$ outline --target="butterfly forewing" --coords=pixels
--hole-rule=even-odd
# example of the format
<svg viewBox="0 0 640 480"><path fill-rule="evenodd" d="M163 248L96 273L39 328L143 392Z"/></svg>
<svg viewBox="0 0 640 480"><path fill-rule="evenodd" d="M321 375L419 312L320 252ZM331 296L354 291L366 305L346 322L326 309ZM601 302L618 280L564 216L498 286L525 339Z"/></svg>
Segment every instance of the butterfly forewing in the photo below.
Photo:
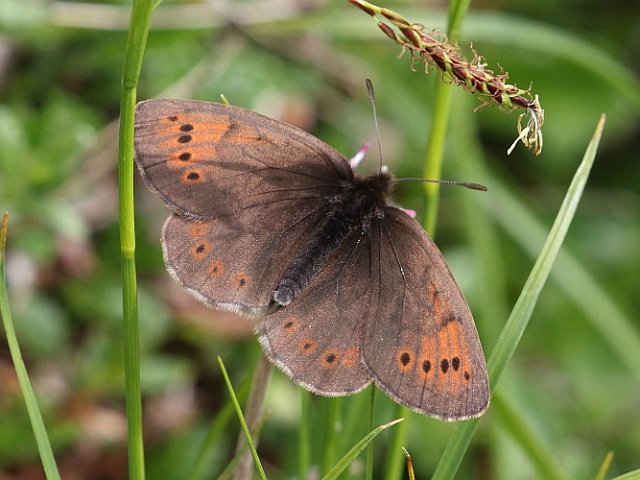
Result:
<svg viewBox="0 0 640 480"><path fill-rule="evenodd" d="M243 210L255 210L253 221L288 223L288 217L282 214L294 207L312 211L322 205L326 198L339 190L339 183L352 179L351 169L342 155L308 133L286 124L234 106L191 101L171 100L150 100L138 104L135 137L136 158L144 177L151 188L159 193L168 207L178 213L192 217L232 216ZM288 203L296 199L304 202Z"/></svg>

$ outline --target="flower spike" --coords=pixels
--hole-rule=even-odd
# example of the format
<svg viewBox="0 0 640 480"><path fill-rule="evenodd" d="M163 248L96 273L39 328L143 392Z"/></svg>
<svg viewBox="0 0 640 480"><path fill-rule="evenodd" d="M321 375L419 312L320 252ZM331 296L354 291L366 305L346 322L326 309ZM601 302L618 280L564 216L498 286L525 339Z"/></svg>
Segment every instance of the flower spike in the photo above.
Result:
<svg viewBox="0 0 640 480"><path fill-rule="evenodd" d="M411 22L395 11L379 7L364 0L348 0L353 4L375 19L379 28L390 39L402 47L402 54L406 50L410 51L412 68L416 58L424 62L427 69L431 65L437 65L446 80L465 89L484 100L480 107L490 104L497 104L500 108L510 111L519 107L525 110L518 118L518 136L507 152L511 153L517 143L521 142L538 156L541 152L543 141L541 128L544 122L544 111L541 106L537 95L532 95L530 89L521 89L514 85L508 83L508 73L501 70L498 74L490 70L482 57L472 48L473 58L469 60L459 53L458 45L448 41L445 35L433 32L428 33L423 25ZM528 116L527 126L522 127L522 120Z"/></svg>

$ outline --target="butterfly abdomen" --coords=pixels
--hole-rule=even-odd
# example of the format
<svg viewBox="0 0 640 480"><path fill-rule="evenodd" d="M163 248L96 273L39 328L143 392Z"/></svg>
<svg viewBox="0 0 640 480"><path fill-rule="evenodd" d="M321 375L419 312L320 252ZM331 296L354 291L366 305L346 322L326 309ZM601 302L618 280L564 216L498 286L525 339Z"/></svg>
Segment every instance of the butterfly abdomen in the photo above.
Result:
<svg viewBox="0 0 640 480"><path fill-rule="evenodd" d="M324 220L320 222L311 241L307 243L284 274L275 291L273 298L276 303L282 306L289 304L302 289L306 287L322 267L333 252L348 238L352 238L352 234L358 230L364 235L368 234L370 224L373 218L381 214L387 203L386 197L391 181L391 176L385 172L365 178L355 177L352 182L346 184L343 190L334 196L327 198L327 206L324 215Z"/></svg>

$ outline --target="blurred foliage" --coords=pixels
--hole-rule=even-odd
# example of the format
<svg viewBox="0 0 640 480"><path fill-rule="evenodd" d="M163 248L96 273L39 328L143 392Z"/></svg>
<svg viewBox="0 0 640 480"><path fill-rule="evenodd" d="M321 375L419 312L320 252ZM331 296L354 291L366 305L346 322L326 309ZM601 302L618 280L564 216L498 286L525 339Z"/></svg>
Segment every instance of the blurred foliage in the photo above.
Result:
<svg viewBox="0 0 640 480"><path fill-rule="evenodd" d="M120 335L121 308L116 187L116 130L122 61L128 17L128 2L81 3L27 0L0 0L0 209L11 213L7 274L18 335L61 466L62 477L126 479ZM504 153L515 137L516 114L487 108L471 113L477 102L456 91L465 119L451 118L452 139L463 122L473 122L466 149L480 148L493 177L506 184L543 224L549 226L601 112L608 116L603 143L566 246L640 331L640 214L638 150L640 146L640 4L633 2L486 0L472 6L459 44L468 52L470 42L496 71L502 66L519 86L532 82L546 112L544 153L536 158L521 146L509 157ZM440 74L410 70L408 57L397 59L399 49L381 34L367 16L342 0L299 2L247 0L240 2L168 2L158 7L148 45L138 97L169 96L217 101L222 92L229 101L293 123L314 133L349 156L376 137L363 79L371 78L376 88L384 159L398 176L417 176L430 123L431 94ZM206 310L177 288L163 269L158 238L166 209L139 183L137 191L142 365L149 478L184 478L215 414L226 398L214 358L222 354L235 382L243 382L261 354L250 323ZM572 478L592 478L608 450L615 452L611 475L640 467L639 378L625 367L565 291L551 283L546 289L501 391L541 438ZM477 220L466 218L460 197L492 194L444 190L437 239L472 306L494 304L508 314L533 262L516 241L497 228L493 247L504 267L498 278L480 278L466 238ZM37 454L4 339L0 336L0 478L40 478ZM277 373L269 391L267 423L263 429L260 448L272 478L290 477L295 470L298 389ZM516 444L495 422L490 410L464 465L459 478L538 478ZM434 467L453 426L412 415L409 443L418 478L426 478ZM385 5L428 27L445 29L444 6L395 1ZM219 473L231 456L238 428L233 421L212 452L208 468ZM314 451L321 451L324 414L333 400L312 398ZM487 353L506 318L475 316ZM420 184L399 188L397 200L408 208L423 209ZM483 182L455 168L459 159L449 152L444 177ZM345 418L358 417L366 399L359 396L342 401ZM383 395L378 395L378 423L389 421L393 406ZM344 448L367 432L364 421L354 432L344 432ZM485 299L482 284L495 284L504 297ZM375 168L378 160L373 149L364 168ZM377 442L385 456L399 453L386 451L384 433Z"/></svg>

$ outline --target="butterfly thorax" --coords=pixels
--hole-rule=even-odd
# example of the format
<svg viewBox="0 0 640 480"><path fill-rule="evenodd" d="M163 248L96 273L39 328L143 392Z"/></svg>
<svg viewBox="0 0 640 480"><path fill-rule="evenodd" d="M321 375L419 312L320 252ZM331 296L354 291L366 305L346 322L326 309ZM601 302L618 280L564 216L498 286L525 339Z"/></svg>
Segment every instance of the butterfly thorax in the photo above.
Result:
<svg viewBox="0 0 640 480"><path fill-rule="evenodd" d="M387 197L392 181L392 176L385 171L368 177L355 176L343 185L337 192L326 199L326 209L314 229L312 240L306 244L285 272L274 293L273 299L276 304L283 306L289 304L301 290L307 286L332 254L348 239L355 239L349 248L356 248L363 237L369 235L372 222L384 216L384 207L388 205Z"/></svg>

